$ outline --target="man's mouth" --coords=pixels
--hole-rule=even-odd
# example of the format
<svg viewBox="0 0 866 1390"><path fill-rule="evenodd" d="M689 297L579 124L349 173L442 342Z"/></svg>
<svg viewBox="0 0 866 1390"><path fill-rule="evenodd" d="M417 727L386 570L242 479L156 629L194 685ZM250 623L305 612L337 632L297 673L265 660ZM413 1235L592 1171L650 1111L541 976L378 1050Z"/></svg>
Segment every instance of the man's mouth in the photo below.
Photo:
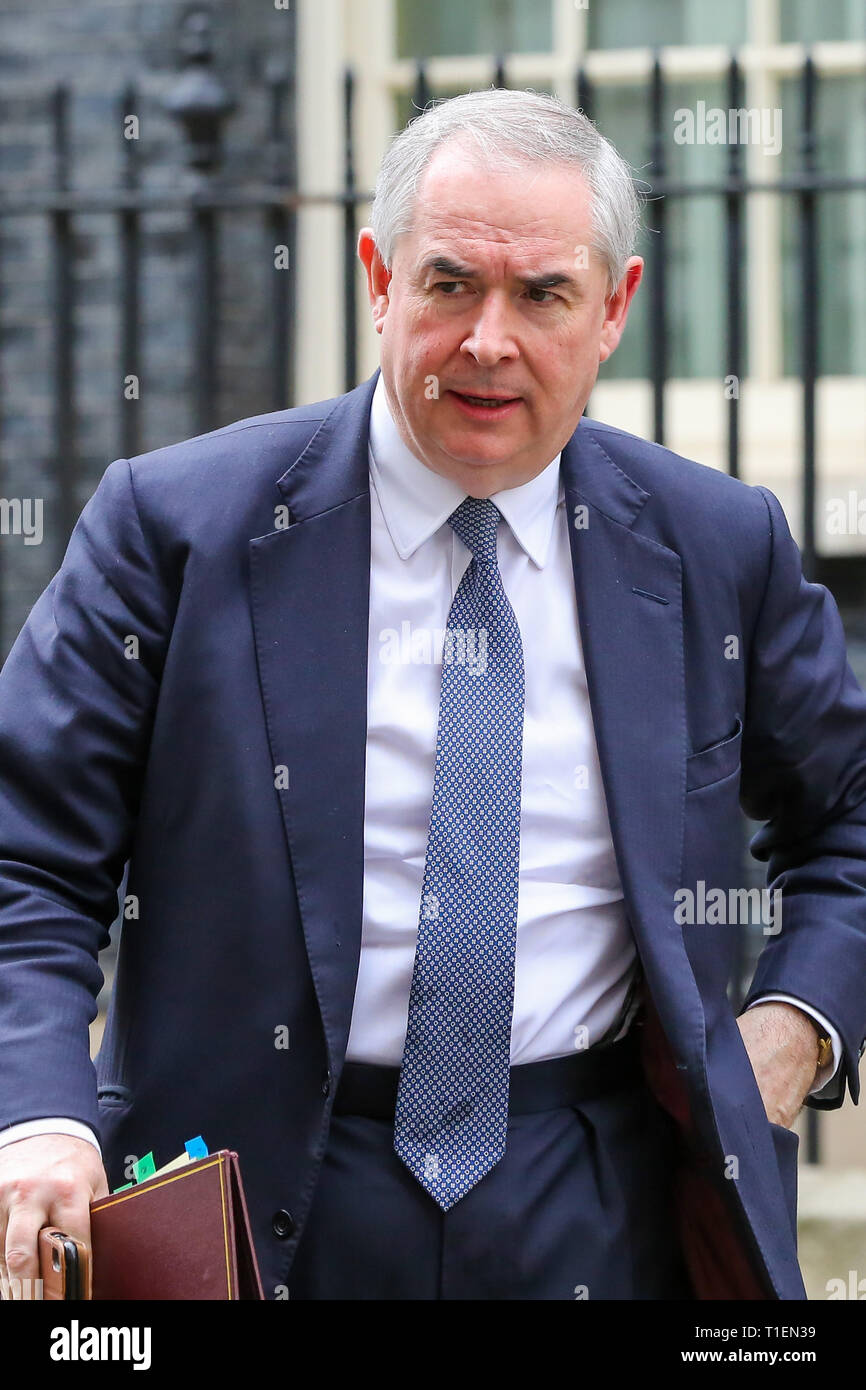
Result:
<svg viewBox="0 0 866 1390"><path fill-rule="evenodd" d="M456 391L452 393L473 406L489 409L492 413L520 401L521 397L501 396L476 396L463 392Z"/></svg>

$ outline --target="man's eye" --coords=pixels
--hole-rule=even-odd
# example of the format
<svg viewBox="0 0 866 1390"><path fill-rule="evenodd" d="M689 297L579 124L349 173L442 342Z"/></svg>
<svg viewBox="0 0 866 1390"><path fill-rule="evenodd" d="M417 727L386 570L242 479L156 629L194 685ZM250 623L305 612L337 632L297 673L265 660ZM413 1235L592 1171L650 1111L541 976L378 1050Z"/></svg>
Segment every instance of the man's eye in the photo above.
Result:
<svg viewBox="0 0 866 1390"><path fill-rule="evenodd" d="M445 297L456 297L450 290L465 286L468 282L455 280L444 282L435 282L434 288L441 291ZM547 299L535 299L531 302L539 304L547 304L558 299L558 295L549 290L538 287L529 287L528 292L531 295L547 296Z"/></svg>

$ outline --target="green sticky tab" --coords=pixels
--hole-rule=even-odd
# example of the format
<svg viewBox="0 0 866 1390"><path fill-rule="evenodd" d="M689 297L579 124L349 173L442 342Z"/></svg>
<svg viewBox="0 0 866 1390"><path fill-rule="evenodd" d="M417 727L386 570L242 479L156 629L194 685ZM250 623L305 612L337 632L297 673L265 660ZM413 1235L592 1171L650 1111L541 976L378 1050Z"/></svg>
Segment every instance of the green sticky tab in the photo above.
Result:
<svg viewBox="0 0 866 1390"><path fill-rule="evenodd" d="M136 1182L140 1182L154 1174L157 1169L152 1151L145 1155L134 1164L134 1174Z"/></svg>
<svg viewBox="0 0 866 1390"><path fill-rule="evenodd" d="M134 1185L131 1181L113 1190L112 1195L122 1192L130 1188Z"/></svg>

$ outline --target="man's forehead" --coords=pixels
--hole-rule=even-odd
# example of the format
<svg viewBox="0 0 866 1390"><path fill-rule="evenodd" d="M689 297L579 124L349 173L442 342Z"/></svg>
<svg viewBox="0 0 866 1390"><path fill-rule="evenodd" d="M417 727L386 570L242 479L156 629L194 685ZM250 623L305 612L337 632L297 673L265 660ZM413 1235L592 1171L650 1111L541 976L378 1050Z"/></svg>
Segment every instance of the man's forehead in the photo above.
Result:
<svg viewBox="0 0 866 1390"><path fill-rule="evenodd" d="M417 244L429 248L447 247L452 251L462 246L477 247L479 251L495 253L530 252L535 248L554 248L567 241L585 225L581 222L574 223L561 215L546 217L524 216L513 219L504 214L496 219L492 209L485 216L478 210L451 215L440 208L434 216L416 216L413 228Z"/></svg>
<svg viewBox="0 0 866 1390"><path fill-rule="evenodd" d="M534 185L535 203L526 195L529 181L518 181L486 176L479 168L472 183L456 177L451 184L444 180L428 190L422 186L416 199L411 232L406 239L412 246L412 260L420 264L437 250L453 259L474 254L483 259L527 259L561 253L577 241L588 239L591 219L588 206L580 186L568 181L551 196Z"/></svg>
<svg viewBox="0 0 866 1390"><path fill-rule="evenodd" d="M434 152L416 184L416 204L428 204L432 212L452 195L460 207L468 189L485 200L494 197L524 211L530 217L533 211L532 195L554 202L566 197L571 208L583 208L589 197L589 188L581 171L576 165L556 160L525 159L513 153L499 158L481 156L480 152L455 144L445 144Z"/></svg>

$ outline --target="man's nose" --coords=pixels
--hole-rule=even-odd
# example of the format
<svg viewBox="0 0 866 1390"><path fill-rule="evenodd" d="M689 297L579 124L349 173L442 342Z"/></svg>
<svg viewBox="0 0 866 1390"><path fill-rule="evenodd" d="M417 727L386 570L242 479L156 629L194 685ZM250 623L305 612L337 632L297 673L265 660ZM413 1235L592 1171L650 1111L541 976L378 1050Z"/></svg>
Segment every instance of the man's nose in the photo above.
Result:
<svg viewBox="0 0 866 1390"><path fill-rule="evenodd" d="M461 345L461 351L472 355L481 366L491 366L506 358L517 358L519 354L513 334L513 325L511 321L511 309L505 297L497 294L488 294L483 296L477 311L470 331Z"/></svg>

